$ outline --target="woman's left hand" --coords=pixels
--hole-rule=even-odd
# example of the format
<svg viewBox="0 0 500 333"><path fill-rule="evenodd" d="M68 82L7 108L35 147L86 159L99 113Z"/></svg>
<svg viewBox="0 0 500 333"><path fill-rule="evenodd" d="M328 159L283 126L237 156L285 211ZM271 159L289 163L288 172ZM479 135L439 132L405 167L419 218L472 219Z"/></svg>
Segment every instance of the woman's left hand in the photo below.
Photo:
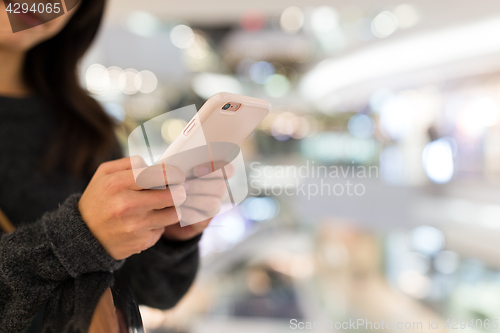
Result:
<svg viewBox="0 0 500 333"><path fill-rule="evenodd" d="M219 212L223 200L227 193L226 181L219 169L212 173L210 165L203 165L195 168L193 173L198 178L187 180L184 184L186 191L186 200L177 209L178 215L180 211L180 220L185 224L183 228L180 223L174 224L166 227L163 236L165 239L180 241L188 240L202 233L208 226L213 217ZM224 170L227 178L233 177L234 172L233 165L229 164L224 166Z"/></svg>

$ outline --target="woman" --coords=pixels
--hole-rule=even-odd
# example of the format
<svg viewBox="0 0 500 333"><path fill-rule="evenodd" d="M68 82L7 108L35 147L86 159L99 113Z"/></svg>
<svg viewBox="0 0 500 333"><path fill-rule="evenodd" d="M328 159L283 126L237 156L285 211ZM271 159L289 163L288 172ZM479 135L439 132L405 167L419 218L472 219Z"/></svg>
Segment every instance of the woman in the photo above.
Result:
<svg viewBox="0 0 500 333"><path fill-rule="evenodd" d="M95 37L103 13L105 0L83 0L70 12L44 24L13 34L4 4L0 1L0 207L15 225L16 231L0 236L0 332L20 332L30 325L31 320L44 304L49 317L50 309L55 306L52 316L70 316L85 307L91 310L111 281L110 273L115 271L128 279L140 303L159 308L169 308L176 304L192 283L197 269L199 236L209 220L181 228L172 201L173 192L185 197L191 193L180 186L144 191L135 184L129 157L115 160L121 156L113 131L113 123L96 101L89 97L79 85L76 70L78 62ZM91 312L72 323L72 330L87 330L91 316ZM12 24L30 24L41 17L11 15ZM223 193L207 190L216 199ZM176 181L181 184L184 176L178 172Z"/></svg>

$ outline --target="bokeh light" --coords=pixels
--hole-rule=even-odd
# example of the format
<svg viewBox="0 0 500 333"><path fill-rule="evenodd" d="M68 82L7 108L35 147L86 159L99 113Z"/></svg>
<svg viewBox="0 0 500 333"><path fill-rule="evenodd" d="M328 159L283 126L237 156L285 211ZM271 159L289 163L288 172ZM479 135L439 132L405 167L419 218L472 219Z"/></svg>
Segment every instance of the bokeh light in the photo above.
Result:
<svg viewBox="0 0 500 333"><path fill-rule="evenodd" d="M387 99L382 106L380 112L380 126L383 133L396 140L408 135L413 129L414 125L413 118L415 114L414 105L406 96L397 96Z"/></svg>
<svg viewBox="0 0 500 333"><path fill-rule="evenodd" d="M245 200L242 204L244 214L248 219L261 222L262 221L270 220L278 215L280 209L279 204L274 198L268 197L250 197Z"/></svg>
<svg viewBox="0 0 500 333"><path fill-rule="evenodd" d="M304 117L298 116L291 118L291 121L294 128L294 131L292 137L295 139L302 139L308 136L311 132L311 125L308 119Z"/></svg>
<svg viewBox="0 0 500 333"><path fill-rule="evenodd" d="M444 239L444 235L442 231L434 227L425 225L412 229L410 233L411 237L410 239L412 248L424 255L433 256L439 253L444 247L445 240Z"/></svg>
<svg viewBox="0 0 500 333"><path fill-rule="evenodd" d="M142 78L138 71L132 68L130 68L123 71L119 78L119 84L121 88L122 92L128 95L136 94L139 90L142 84Z"/></svg>
<svg viewBox="0 0 500 333"><path fill-rule="evenodd" d="M115 95L121 93L123 86L124 82L122 82L120 78L123 72L124 71L120 68L116 66L112 66L107 69L108 70L109 80L109 93Z"/></svg>
<svg viewBox="0 0 500 333"><path fill-rule="evenodd" d="M110 83L109 74L106 68L99 64L92 64L87 70L85 76L86 83L88 91L95 94L102 94L106 93Z"/></svg>
<svg viewBox="0 0 500 333"><path fill-rule="evenodd" d="M408 4L399 4L392 12L396 17L398 21L398 26L403 29L410 28L414 26L418 23L420 19L419 14L417 10L414 5Z"/></svg>
<svg viewBox="0 0 500 333"><path fill-rule="evenodd" d="M272 125L271 132L274 138L279 141L285 141L289 139L293 136L294 131L294 127L292 121L284 117L277 117L273 123Z"/></svg>
<svg viewBox="0 0 500 333"><path fill-rule="evenodd" d="M191 57L195 59L201 60L205 58L209 54L210 48L208 43L205 37L204 37L198 33L195 33L194 36L193 42L186 50L186 54Z"/></svg>
<svg viewBox="0 0 500 333"><path fill-rule="evenodd" d="M165 142L170 143L174 141L176 137L180 134L187 124L186 120L180 119L168 119L162 124L161 129L161 135Z"/></svg>
<svg viewBox="0 0 500 333"><path fill-rule="evenodd" d="M125 22L127 29L131 32L137 35L144 37L150 37L157 33L161 28L161 21L156 17L150 13L143 11L133 11L127 18Z"/></svg>
<svg viewBox="0 0 500 333"><path fill-rule="evenodd" d="M298 33L301 29L304 23L304 13L300 8L292 6L284 10L281 16L280 21L280 25L283 31L288 34L294 34Z"/></svg>
<svg viewBox="0 0 500 333"><path fill-rule="evenodd" d="M322 6L313 9L310 16L310 24L312 29L316 34L320 34L329 33L333 31L338 28L339 24L339 15L337 11L333 7L327 6Z"/></svg>
<svg viewBox="0 0 500 333"><path fill-rule="evenodd" d="M264 90L269 96L277 98L284 96L290 91L291 85L289 81L286 76L279 74L274 74L269 76L266 81L264 86Z"/></svg>
<svg viewBox="0 0 500 333"><path fill-rule="evenodd" d="M275 73L275 69L273 65L268 62L262 61L252 63L248 71L250 79L254 82L260 84L264 84L268 78L270 76Z"/></svg>
<svg viewBox="0 0 500 333"><path fill-rule="evenodd" d="M193 31L190 27L186 25L180 24L173 27L170 33L170 39L173 45L181 49L186 49L192 45L193 45L195 36Z"/></svg>
<svg viewBox="0 0 500 333"><path fill-rule="evenodd" d="M458 116L457 124L460 131L469 136L473 137L481 135L487 127L496 125L498 123L499 109L497 102L490 97L482 96L480 97L475 97L466 103Z"/></svg>
<svg viewBox="0 0 500 333"><path fill-rule="evenodd" d="M398 26L398 20L396 16L392 13L388 11L384 11L379 14L372 20L371 27L372 32L376 37L380 38L384 38L392 34L397 30Z"/></svg>
<svg viewBox="0 0 500 333"><path fill-rule="evenodd" d="M232 244L238 243L240 241L244 238L246 229L244 219L239 215L232 212L228 214L223 214L215 217L213 223L217 225L217 232L220 237L229 243ZM221 224L220 226L217 224Z"/></svg>
<svg viewBox="0 0 500 333"><path fill-rule="evenodd" d="M366 115L362 114L357 114L350 118L348 124L348 129L351 134L357 137L362 138L367 138L371 136L374 132L375 126L372 118Z"/></svg>
<svg viewBox="0 0 500 333"><path fill-rule="evenodd" d="M242 16L240 20L241 27L245 30L248 31L258 31L262 29L265 25L266 23L266 17L259 11L255 10L252 10L245 12Z"/></svg>
<svg viewBox="0 0 500 333"><path fill-rule="evenodd" d="M452 179L454 172L453 153L453 149L448 139L440 139L428 143L425 147L422 156L423 167L428 177L434 182L439 184L448 182Z"/></svg>
<svg viewBox="0 0 500 333"><path fill-rule="evenodd" d="M148 94L152 92L156 89L158 84L158 80L156 76L153 72L146 70L142 70L144 71L140 71L138 76L136 76L135 80L139 80L138 79L139 75L140 75L141 80L139 85L137 81L136 83L139 87L139 91L143 93Z"/></svg>

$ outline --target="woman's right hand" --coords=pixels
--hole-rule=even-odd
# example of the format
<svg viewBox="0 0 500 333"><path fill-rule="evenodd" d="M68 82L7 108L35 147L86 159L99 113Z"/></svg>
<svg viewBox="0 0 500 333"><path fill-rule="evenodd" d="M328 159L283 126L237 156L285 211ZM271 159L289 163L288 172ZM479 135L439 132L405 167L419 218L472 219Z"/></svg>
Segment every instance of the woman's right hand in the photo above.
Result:
<svg viewBox="0 0 500 333"><path fill-rule="evenodd" d="M79 202L78 207L82 217L92 233L108 253L116 260L120 260L145 250L154 245L162 235L166 226L172 225L179 222L174 203L178 204L184 201L186 197L185 189L181 184L186 180L182 171L169 165L168 176L168 186L164 189L153 189L145 190L136 184L131 165L131 158L123 158L118 160L107 162L100 165L82 196ZM157 179L164 179L163 175ZM163 183L156 186L166 185ZM163 173L162 169L157 170Z"/></svg>

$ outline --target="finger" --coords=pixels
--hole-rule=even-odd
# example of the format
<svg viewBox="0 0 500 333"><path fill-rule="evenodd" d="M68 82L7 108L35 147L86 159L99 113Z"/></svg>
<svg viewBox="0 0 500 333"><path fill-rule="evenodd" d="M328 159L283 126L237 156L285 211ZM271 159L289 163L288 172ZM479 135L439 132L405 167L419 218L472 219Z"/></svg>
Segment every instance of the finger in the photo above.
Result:
<svg viewBox="0 0 500 333"><path fill-rule="evenodd" d="M140 208L148 210L158 210L174 206L178 207L184 203L186 199L186 193L185 188L181 185L170 185L164 189L154 189L138 191L134 191L132 194L134 199L134 205Z"/></svg>
<svg viewBox="0 0 500 333"><path fill-rule="evenodd" d="M102 163L97 170L96 173L107 174L111 174L119 171L128 170L132 169L133 166L141 167L142 168L148 166L140 156L136 155L131 157L126 157L119 159Z"/></svg>
<svg viewBox="0 0 500 333"><path fill-rule="evenodd" d="M180 218L181 225L182 224L186 226L196 224L210 219L214 216L208 216L204 213L192 208L181 206L180 209L181 220Z"/></svg>
<svg viewBox="0 0 500 333"><path fill-rule="evenodd" d="M166 227L165 226L164 237L168 239L179 240L187 240L192 238L198 235L203 232L203 230L207 228L212 218L190 225L182 227L179 223Z"/></svg>
<svg viewBox="0 0 500 333"><path fill-rule="evenodd" d="M213 196L199 195L189 195L186 199L182 206L183 207L195 209L199 211L206 216L206 218L212 217L216 215L220 210L221 205L221 201L222 201L220 197Z"/></svg>
<svg viewBox="0 0 500 333"><path fill-rule="evenodd" d="M234 167L229 163L225 161L215 161L212 166L212 163L207 163L197 166L193 170L193 176L200 178L200 177L207 178L223 178L223 172L217 172L218 170L223 169L227 177L231 177L234 172ZM229 172L230 176L228 174Z"/></svg>
<svg viewBox="0 0 500 333"><path fill-rule="evenodd" d="M164 232L165 227L163 227L159 228L150 230L149 235L149 240L146 249L147 249L155 245L159 240L162 236Z"/></svg>
<svg viewBox="0 0 500 333"><path fill-rule="evenodd" d="M187 181L184 185L187 195L209 195L213 196L222 197L227 193L227 187L225 179L211 179L207 180L203 179L195 179Z"/></svg>
<svg viewBox="0 0 500 333"><path fill-rule="evenodd" d="M143 189L142 187L138 186L135 180L133 172L131 169L127 170L118 171L108 175L108 186L116 187L121 190L126 189L137 191L142 191Z"/></svg>
<svg viewBox="0 0 500 333"><path fill-rule="evenodd" d="M148 226L151 230L166 227L174 224L179 222L182 212L177 210L173 207L169 207L161 210L153 210L149 212L147 216L148 222Z"/></svg>
<svg viewBox="0 0 500 333"><path fill-rule="evenodd" d="M161 164L156 164L145 168L141 168L134 170L136 184L143 189L147 189L174 184L180 184L185 182L185 176L182 170L176 167L166 164L162 162Z"/></svg>

